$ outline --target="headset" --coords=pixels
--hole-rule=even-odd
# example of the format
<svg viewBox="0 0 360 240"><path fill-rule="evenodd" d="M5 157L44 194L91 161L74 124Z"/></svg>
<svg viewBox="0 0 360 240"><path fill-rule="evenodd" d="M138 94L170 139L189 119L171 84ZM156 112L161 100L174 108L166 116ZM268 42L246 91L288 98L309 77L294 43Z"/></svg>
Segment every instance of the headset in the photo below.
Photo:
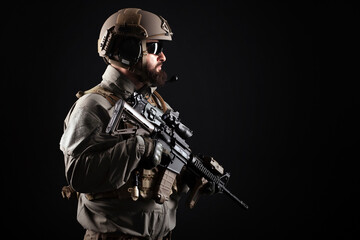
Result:
<svg viewBox="0 0 360 240"><path fill-rule="evenodd" d="M127 67L131 67L135 65L138 62L142 55L142 47L141 40L138 39L133 37L121 37L121 39L117 40L116 47L114 53L118 58L120 63L126 66Z"/></svg>
<svg viewBox="0 0 360 240"><path fill-rule="evenodd" d="M145 53L149 53L153 54L158 55L163 51L163 47L164 41L151 42L147 43L145 41L135 37L127 36L122 35L113 33L113 28L109 28L100 43L99 53L105 60L106 62L110 61L105 57L117 61L125 68L130 68L134 66Z"/></svg>
<svg viewBox="0 0 360 240"><path fill-rule="evenodd" d="M140 39L133 37L128 36L124 36L114 33L114 27L107 29L106 33L103 37L100 42L98 51L100 56L103 57L106 62L109 63L109 59L114 60L119 62L123 67L128 68L132 67L138 62L142 55L142 43Z"/></svg>

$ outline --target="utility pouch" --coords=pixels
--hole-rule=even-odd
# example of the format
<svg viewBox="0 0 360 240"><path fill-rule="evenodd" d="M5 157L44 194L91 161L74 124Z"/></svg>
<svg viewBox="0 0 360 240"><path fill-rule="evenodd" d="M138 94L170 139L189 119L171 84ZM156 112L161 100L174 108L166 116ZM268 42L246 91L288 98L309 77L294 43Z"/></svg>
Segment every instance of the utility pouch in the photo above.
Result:
<svg viewBox="0 0 360 240"><path fill-rule="evenodd" d="M152 169L143 169L142 171L141 180L140 193L141 197L145 199L149 199L153 197L154 187L157 181L158 171L157 167Z"/></svg>

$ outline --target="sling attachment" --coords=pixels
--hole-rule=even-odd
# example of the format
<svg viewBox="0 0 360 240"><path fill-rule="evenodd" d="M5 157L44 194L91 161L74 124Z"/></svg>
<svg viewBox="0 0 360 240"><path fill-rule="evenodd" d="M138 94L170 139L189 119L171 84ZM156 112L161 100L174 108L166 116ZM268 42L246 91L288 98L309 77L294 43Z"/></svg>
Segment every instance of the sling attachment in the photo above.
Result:
<svg viewBox="0 0 360 240"><path fill-rule="evenodd" d="M157 91L154 91L153 93L155 96L159 101L161 105L161 108L164 113L166 112L168 108L166 103L161 96Z"/></svg>
<svg viewBox="0 0 360 240"><path fill-rule="evenodd" d="M139 197L139 175L140 175L138 171L136 171L134 175L134 182L133 187L129 188L128 187L128 191L131 195L131 197L133 201L137 201Z"/></svg>

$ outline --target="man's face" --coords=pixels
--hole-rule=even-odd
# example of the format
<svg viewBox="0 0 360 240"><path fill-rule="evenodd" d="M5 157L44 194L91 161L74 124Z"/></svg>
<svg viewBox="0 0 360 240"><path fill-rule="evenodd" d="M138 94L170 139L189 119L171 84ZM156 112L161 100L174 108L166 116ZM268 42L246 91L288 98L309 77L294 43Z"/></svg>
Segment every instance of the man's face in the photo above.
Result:
<svg viewBox="0 0 360 240"><path fill-rule="evenodd" d="M165 71L162 68L163 63L166 61L166 57L162 51L158 54L150 53L152 51L149 51L149 53L146 57L146 65L144 68L145 73L147 77L146 81L150 82L152 84L151 85L159 87L164 85L167 79L167 75ZM161 47L155 44L151 45L153 43L158 43L158 40L149 40L148 42L147 40L148 50L152 49L154 51L154 47Z"/></svg>

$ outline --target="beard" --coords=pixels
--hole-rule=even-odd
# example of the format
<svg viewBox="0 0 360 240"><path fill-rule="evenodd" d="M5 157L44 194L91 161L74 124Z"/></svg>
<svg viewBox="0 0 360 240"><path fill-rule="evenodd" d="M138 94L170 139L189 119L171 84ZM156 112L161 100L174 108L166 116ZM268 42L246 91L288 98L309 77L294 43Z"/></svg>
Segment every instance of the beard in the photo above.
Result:
<svg viewBox="0 0 360 240"><path fill-rule="evenodd" d="M157 73L156 69L160 64L151 69L149 69L149 66L145 67L144 71L146 79L144 81L150 83L150 85L156 87L160 87L164 85L166 83L167 79L167 73L163 70L162 69L158 72Z"/></svg>

